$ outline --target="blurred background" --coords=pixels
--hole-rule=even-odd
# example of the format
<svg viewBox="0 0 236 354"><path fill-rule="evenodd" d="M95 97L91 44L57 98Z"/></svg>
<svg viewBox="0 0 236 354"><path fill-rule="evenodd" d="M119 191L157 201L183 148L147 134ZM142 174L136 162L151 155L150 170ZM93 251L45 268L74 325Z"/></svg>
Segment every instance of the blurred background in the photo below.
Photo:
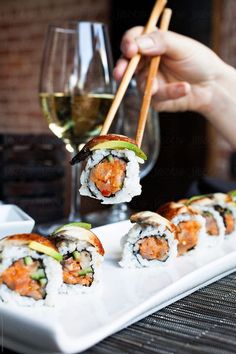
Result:
<svg viewBox="0 0 236 354"><path fill-rule="evenodd" d="M155 0L148 0L144 2L117 0L1 0L0 5L0 167L0 200L9 203L14 203L20 206L39 222L51 221L62 217L68 210L70 195L69 191L70 167L63 143L49 132L49 128L42 115L38 99L38 82L45 34L49 23L64 19L98 21L108 24L112 42L114 61L120 56L119 46L123 31L135 25L144 25ZM161 151L157 162L151 173L142 181L143 187L142 196L135 198L130 205L134 209L155 209L162 203L168 200L181 198L185 195L193 181L207 175L236 181L236 157L230 147L214 129L199 115L188 112L172 114L160 114L161 136ZM168 5L174 10L170 29L197 39L214 49L225 61L236 67L236 0L169 0ZM98 206L87 199L83 200L82 209L85 214Z"/></svg>

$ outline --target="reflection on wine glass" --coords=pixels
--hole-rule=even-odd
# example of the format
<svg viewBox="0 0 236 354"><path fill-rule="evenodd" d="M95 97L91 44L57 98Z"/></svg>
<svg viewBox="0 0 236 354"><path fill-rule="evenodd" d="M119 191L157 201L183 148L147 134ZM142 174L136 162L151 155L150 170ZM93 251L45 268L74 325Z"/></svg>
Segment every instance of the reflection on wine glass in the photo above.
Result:
<svg viewBox="0 0 236 354"><path fill-rule="evenodd" d="M114 96L114 83L112 79L112 59L110 45L107 30L105 25L100 23L84 22L73 22L69 21L57 26L50 26L47 34L41 70L39 90L40 104L44 115L52 132L64 141L68 151L75 155L78 150L80 145L85 143L93 137L99 135L104 120L106 116ZM69 217L69 221L74 221L79 219L79 208L80 202L78 190L79 188L80 164L73 166L72 173L71 208Z"/></svg>
<svg viewBox="0 0 236 354"><path fill-rule="evenodd" d="M135 80L132 80L120 106L119 113L119 120L117 121L116 132L130 137L135 138L139 114L142 102L142 95L139 91ZM155 165L159 154L160 144L160 134L158 113L151 108L150 108L141 148L144 151L148 158L143 165L140 165L140 175L141 179L147 175ZM128 207L127 203L114 204L112 207L99 213L93 213L86 216L88 221L92 223L95 226L117 222L123 220L128 219L132 212Z"/></svg>
<svg viewBox="0 0 236 354"><path fill-rule="evenodd" d="M147 175L151 171L155 164L159 154L160 146L160 135L158 113L151 108L150 107L149 111L146 125L143 139L141 148L144 151L148 158L146 162L141 166L140 175L141 179ZM123 110L122 114L123 116L121 128L120 128L123 134L134 138L136 133L137 126L137 122L139 115L141 107L142 99L142 95L139 91L135 80L132 80L129 86L129 88L123 102Z"/></svg>

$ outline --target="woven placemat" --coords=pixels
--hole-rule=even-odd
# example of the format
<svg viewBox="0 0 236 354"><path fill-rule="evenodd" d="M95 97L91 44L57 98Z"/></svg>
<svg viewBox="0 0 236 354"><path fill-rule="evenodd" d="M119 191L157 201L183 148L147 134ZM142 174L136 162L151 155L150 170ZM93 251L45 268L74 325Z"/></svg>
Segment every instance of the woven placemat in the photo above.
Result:
<svg viewBox="0 0 236 354"><path fill-rule="evenodd" d="M170 353L202 353L223 354L236 353L236 273L234 273L212 284L140 321L106 339L84 353L85 354L93 354L97 353L106 354L121 354Z"/></svg>
<svg viewBox="0 0 236 354"><path fill-rule="evenodd" d="M84 352L84 354L118 354L179 353L183 354L198 353L225 354L236 353L236 272L226 277L165 308L150 316L111 336L101 342L95 346ZM2 352L9 354L13 352L6 349Z"/></svg>

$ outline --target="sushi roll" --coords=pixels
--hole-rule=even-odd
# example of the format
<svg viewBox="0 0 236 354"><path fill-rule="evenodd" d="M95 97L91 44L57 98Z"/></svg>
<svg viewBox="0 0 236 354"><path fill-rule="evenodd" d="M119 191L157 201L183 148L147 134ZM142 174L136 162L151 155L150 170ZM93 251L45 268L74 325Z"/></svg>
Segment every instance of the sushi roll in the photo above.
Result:
<svg viewBox="0 0 236 354"><path fill-rule="evenodd" d="M222 216L225 227L225 235L226 237L235 236L236 234L236 211L234 199L230 194L219 193L215 193L210 196L210 197L213 201L214 205L214 207L220 214Z"/></svg>
<svg viewBox="0 0 236 354"><path fill-rule="evenodd" d="M86 292L90 288L94 288L99 281L100 269L103 261L104 251L102 244L98 238L90 229L91 225L84 223L72 223L63 226L56 230L51 236L54 240L62 256L62 260L61 262L63 274L63 283L61 289L61 293L76 294Z"/></svg>
<svg viewBox="0 0 236 354"><path fill-rule="evenodd" d="M206 242L207 242L206 246L217 246L221 245L221 244L224 239L226 229L224 223L223 219L219 212L212 204L212 200L207 197L194 197L184 201L184 205L190 206L199 213L204 218L206 223L205 225L207 238Z"/></svg>
<svg viewBox="0 0 236 354"><path fill-rule="evenodd" d="M175 226L166 219L155 213L149 211L145 211L132 215L130 221L135 224L128 233L122 240L123 246L123 253L121 261L119 263L121 267L128 268L156 267L167 264L177 256L177 249L176 230Z"/></svg>
<svg viewBox="0 0 236 354"><path fill-rule="evenodd" d="M157 212L161 215L166 218L175 225L177 229L177 233L178 245L177 247L178 251L178 255L188 254L192 250L196 250L205 247L206 245L205 219L195 210L191 206L187 206L182 203L169 202L160 207Z"/></svg>
<svg viewBox="0 0 236 354"><path fill-rule="evenodd" d="M236 209L233 194L218 193L215 193L211 194L199 196L196 196L190 199L190 203L195 206L204 204L206 207L207 205L217 211L220 216L222 217L224 226L225 228L225 236L228 237L236 235Z"/></svg>
<svg viewBox="0 0 236 354"><path fill-rule="evenodd" d="M72 159L71 163L74 164L87 159L86 165L81 175L81 183L80 194L100 200L104 204L112 204L125 202L129 202L135 196L141 194L141 188L139 174L139 164L142 164L146 158L146 155L139 149L134 140L124 136L111 134L97 137L88 142L80 152Z"/></svg>
<svg viewBox="0 0 236 354"><path fill-rule="evenodd" d="M25 306L54 305L58 291L62 283L62 271L60 261L62 257L53 243L46 238L36 234L18 234L4 238L0 242L0 299L4 302Z"/></svg>

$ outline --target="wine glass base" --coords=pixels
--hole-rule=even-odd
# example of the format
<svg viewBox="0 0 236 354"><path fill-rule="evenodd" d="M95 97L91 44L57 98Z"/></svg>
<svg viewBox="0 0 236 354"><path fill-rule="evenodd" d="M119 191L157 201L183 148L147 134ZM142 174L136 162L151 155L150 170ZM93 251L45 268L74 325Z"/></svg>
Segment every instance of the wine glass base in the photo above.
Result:
<svg viewBox="0 0 236 354"><path fill-rule="evenodd" d="M35 232L45 236L48 236L52 234L56 228L58 228L63 225L70 223L74 221L79 222L77 221L81 221L81 219L71 221L71 220L64 218L66 219L62 219L51 222L40 224L35 226L34 231Z"/></svg>
<svg viewBox="0 0 236 354"><path fill-rule="evenodd" d="M69 223L81 221L89 223L94 227L102 226L105 225L122 221L127 220L133 212L127 205L128 204L122 203L124 204L118 204L114 205L110 208L106 209L102 211L89 213L84 215L80 218L71 220L71 218L60 219L50 223L46 223L40 224L35 226L34 231L35 232L45 236L49 236L57 228L61 226Z"/></svg>
<svg viewBox="0 0 236 354"><path fill-rule="evenodd" d="M84 215L83 220L84 221L89 223L93 226L91 227L96 227L105 225L122 221L129 219L130 215L134 212L125 204L117 204L119 205L115 205L108 209L98 212L94 212Z"/></svg>

